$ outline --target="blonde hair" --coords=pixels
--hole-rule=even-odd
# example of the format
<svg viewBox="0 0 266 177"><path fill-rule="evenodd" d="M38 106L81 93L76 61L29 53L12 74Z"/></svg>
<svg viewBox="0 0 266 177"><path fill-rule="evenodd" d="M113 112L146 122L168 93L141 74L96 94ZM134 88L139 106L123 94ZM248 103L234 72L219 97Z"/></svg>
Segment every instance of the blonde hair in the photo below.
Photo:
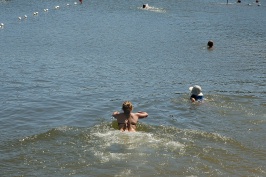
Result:
<svg viewBox="0 0 266 177"><path fill-rule="evenodd" d="M129 101L125 101L122 106L122 110L123 110L125 114L131 114L129 113L133 110L133 106L131 102Z"/></svg>

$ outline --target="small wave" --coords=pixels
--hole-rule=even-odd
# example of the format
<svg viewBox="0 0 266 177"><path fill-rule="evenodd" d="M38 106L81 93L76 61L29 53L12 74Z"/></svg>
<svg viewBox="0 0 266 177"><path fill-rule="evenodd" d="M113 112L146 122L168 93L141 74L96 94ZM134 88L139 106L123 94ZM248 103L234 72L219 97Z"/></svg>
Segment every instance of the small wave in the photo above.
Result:
<svg viewBox="0 0 266 177"><path fill-rule="evenodd" d="M61 134L62 130L66 131L67 127L62 127L60 128L54 128L46 132L30 136L25 137L19 140L21 142L26 142L24 143L30 142L39 141L52 139L60 135L58 134Z"/></svg>
<svg viewBox="0 0 266 177"><path fill-rule="evenodd" d="M230 115L234 114L237 115L236 113L240 113L239 115L245 113L246 116L251 118L259 115L260 116L264 114L263 107L264 106L259 104L261 104L261 100L262 98L252 95L246 95L248 94L240 95L222 95L218 94L214 95L210 94L206 96L207 100L205 100L205 104L207 107L212 109L212 111L216 111L220 114L226 115ZM236 100L238 101L236 103L235 99Z"/></svg>
<svg viewBox="0 0 266 177"><path fill-rule="evenodd" d="M235 142L235 140L229 137L224 136L217 133L206 132L198 130L190 130L186 129L188 130L183 130L185 135L186 135L191 138L196 139L210 139L208 140L212 142L214 141L223 142L221 143L231 142Z"/></svg>
<svg viewBox="0 0 266 177"><path fill-rule="evenodd" d="M160 126L141 124L149 131L127 132L121 132L113 128L111 122L103 122L92 127L70 127L64 126L50 129L46 132L23 138L15 145L7 146L0 146L6 154L5 158L10 159L15 155L16 163L11 165L19 165L22 163L42 169L55 167L57 168L74 170L79 167L86 169L89 167L98 169L104 166L108 167L114 165L126 167L131 166L144 167L153 170L160 165L164 169L170 170L181 164L185 161L194 161L195 163L191 167L193 171L198 171L199 164L211 164L214 168L219 166L220 162L244 158L238 152L251 152L252 150L245 147L240 143L232 138L215 133L190 129L180 129L175 127L165 126ZM127 175L131 176L131 170L124 170L118 169L117 175ZM259 157L265 155L259 151L257 153ZM154 164L148 163L153 161Z"/></svg>
<svg viewBox="0 0 266 177"><path fill-rule="evenodd" d="M232 5L237 3L218 3L221 5Z"/></svg>
<svg viewBox="0 0 266 177"><path fill-rule="evenodd" d="M217 133L207 132L199 130L189 129L180 129L175 127L167 126L162 126L148 125L142 124L143 129L150 130L146 132L145 131L129 132L122 132L112 127L112 123L104 122L91 127L85 128L69 127L65 126L53 128L43 133L38 134L21 138L19 141L20 144L24 145L41 142L46 142L47 144L56 142L60 145L58 142L65 142L64 145L83 144L85 143L84 147L90 147L96 150L102 149L104 152L107 148L111 152L116 153L120 153L121 147L124 151L133 150L138 151L138 148L142 148L146 151L155 151L159 149L166 149L169 151L178 151L183 148L192 143L199 141L205 141L210 143L215 142L215 143L228 144L226 143L242 146L239 142L230 137L225 136Z"/></svg>

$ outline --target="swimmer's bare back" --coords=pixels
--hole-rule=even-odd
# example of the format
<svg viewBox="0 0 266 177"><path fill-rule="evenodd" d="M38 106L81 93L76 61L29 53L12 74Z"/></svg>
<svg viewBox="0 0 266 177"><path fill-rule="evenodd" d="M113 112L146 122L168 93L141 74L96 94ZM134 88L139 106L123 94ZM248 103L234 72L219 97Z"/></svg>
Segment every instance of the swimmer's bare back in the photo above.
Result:
<svg viewBox="0 0 266 177"><path fill-rule="evenodd" d="M145 112L132 113L128 114L116 112L114 112L113 115L117 120L119 129L122 132L127 131L131 132L135 132L137 127L136 126L139 118L144 118L148 116L149 115Z"/></svg>

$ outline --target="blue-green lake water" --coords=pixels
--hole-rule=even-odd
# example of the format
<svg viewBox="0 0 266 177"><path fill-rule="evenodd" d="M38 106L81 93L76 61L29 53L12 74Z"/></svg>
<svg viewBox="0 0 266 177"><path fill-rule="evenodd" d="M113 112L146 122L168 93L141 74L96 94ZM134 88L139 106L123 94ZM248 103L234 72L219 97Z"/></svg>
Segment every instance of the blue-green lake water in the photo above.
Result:
<svg viewBox="0 0 266 177"><path fill-rule="evenodd" d="M0 96L1 100L0 117L0 176L95 176L99 177L114 176L187 176L191 177L220 176L247 176L260 177L266 175L266 39L266 7L263 0L259 4L254 1L230 2L218 0L99 0L83 0L83 4L70 0L0 0L0 23L5 24L0 27ZM117 129L116 121L111 117L112 111L121 111L121 105L126 100L132 101L135 111L145 111L149 113L149 118L139 120L138 133L120 133ZM192 104L189 100L189 87L196 84L202 87L205 100L203 104ZM214 40L214 48L209 50L206 43L210 40ZM141 8L144 3L149 3L150 9Z"/></svg>

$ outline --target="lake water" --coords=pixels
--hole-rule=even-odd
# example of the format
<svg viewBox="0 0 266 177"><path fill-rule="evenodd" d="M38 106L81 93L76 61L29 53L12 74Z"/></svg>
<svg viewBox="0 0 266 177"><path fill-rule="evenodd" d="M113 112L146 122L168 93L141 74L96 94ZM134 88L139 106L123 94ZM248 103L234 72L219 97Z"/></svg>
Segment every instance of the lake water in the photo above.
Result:
<svg viewBox="0 0 266 177"><path fill-rule="evenodd" d="M253 1L243 1L239 5L235 1L207 0L100 0L83 0L83 5L71 0L0 0L0 23L5 23L0 29L0 79L1 83L0 92L1 103L0 114L0 176L95 176L99 177L114 176L186 176L190 177L221 176L248 176L259 177L266 176L266 32L266 7L263 0L260 6ZM115 119L110 115L115 111L120 111L122 103L126 100L132 101L135 111L145 111L149 113L149 118L139 120L138 133L119 133ZM196 84L201 85L206 100L201 104L192 104L189 100L189 87ZM214 40L214 48L210 51L206 47L208 40ZM141 9L144 3L149 3L150 9ZM39 12L35 17L33 12Z"/></svg>

